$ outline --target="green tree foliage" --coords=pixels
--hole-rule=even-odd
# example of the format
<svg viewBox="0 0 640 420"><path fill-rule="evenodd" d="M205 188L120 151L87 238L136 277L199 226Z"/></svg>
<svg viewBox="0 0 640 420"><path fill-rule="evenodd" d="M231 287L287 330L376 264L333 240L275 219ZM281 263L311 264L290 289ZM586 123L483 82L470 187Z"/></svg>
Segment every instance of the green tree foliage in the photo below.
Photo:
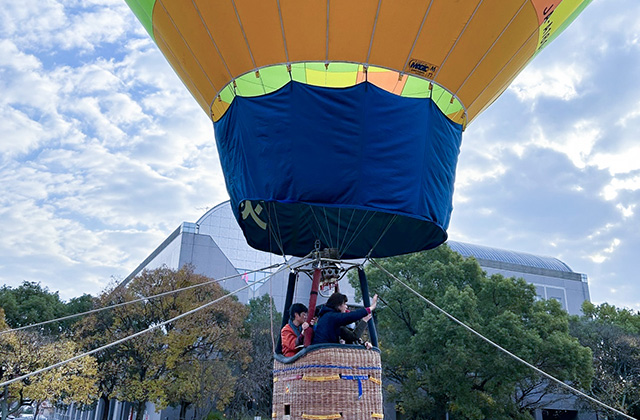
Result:
<svg viewBox="0 0 640 420"><path fill-rule="evenodd" d="M251 416L269 417L271 413L271 404L273 388L273 379L272 375L274 346L278 339L280 333L279 328L281 319L281 315L276 309L268 295L249 301L249 314L244 324L244 337L250 340L252 349L252 360L244 370L238 379L232 402L228 410L235 415L244 414Z"/></svg>
<svg viewBox="0 0 640 420"><path fill-rule="evenodd" d="M636 418L640 417L640 314L626 309L620 309L606 303L597 306L585 301L583 305L583 317L573 317L571 321L571 332L584 345L589 347L593 351L594 376L591 389L592 395L597 399ZM593 406L594 410L601 410L601 407Z"/></svg>
<svg viewBox="0 0 640 420"><path fill-rule="evenodd" d="M38 283L25 281L17 289L6 286L0 287L0 306L4 309L7 323L12 329L54 319L69 315L86 311L92 308L93 304L91 296L87 294L72 299L67 303L61 300L57 292L53 293ZM41 332L48 335L68 334L75 320L71 319L64 321L52 323L39 328Z"/></svg>
<svg viewBox="0 0 640 420"><path fill-rule="evenodd" d="M100 375L100 392L103 399L115 398L137 404L137 420L143 419L146 402L154 402L159 409L168 406L180 406L182 417L190 405L197 410L205 410L210 406L224 408L231 399L237 378L235 374L237 367L250 362L251 343L240 335L247 312L247 308L232 297L182 319L123 343L109 350L98 358ZM146 329L204 304L227 293L216 283L135 304L123 306L87 317L79 326L78 333L86 348L94 348ZM207 277L194 274L190 267L177 271L161 268L151 271L146 271L127 285L106 291L99 298L99 305L103 306L132 300L209 281Z"/></svg>
<svg viewBox="0 0 640 420"><path fill-rule="evenodd" d="M387 390L410 419L444 419L447 412L458 418L481 419L530 418L529 410L537 407L542 397L559 392L556 386L540 378L535 372L484 342L427 305L397 282L371 264L367 270L371 293L378 293L383 303L376 312ZM588 387L592 375L591 352L568 334L568 316L556 301L537 301L534 288L523 280L495 275L487 277L474 258L465 259L444 245L434 250L378 261L381 265L446 311L495 342L541 369L576 386Z"/></svg>

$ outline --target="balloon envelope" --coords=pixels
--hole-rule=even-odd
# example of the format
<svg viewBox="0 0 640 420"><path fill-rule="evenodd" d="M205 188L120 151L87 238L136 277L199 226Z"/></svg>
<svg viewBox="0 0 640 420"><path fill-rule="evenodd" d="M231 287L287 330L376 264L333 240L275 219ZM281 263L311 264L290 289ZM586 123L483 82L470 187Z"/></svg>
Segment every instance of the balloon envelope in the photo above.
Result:
<svg viewBox="0 0 640 420"><path fill-rule="evenodd" d="M342 257L388 256L431 248L445 241L451 211L455 170L462 129L505 90L518 72L583 10L591 0L408 0L401 1L356 0L126 0L185 84L214 123L217 144L233 209L249 243L258 249L291 255L306 255L319 240L321 247L339 248Z"/></svg>

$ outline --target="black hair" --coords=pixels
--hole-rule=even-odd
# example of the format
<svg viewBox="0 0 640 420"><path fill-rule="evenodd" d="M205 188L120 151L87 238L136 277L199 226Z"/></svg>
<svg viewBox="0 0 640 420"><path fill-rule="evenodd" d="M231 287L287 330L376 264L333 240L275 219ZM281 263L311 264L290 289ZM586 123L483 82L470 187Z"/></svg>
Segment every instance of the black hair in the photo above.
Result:
<svg viewBox="0 0 640 420"><path fill-rule="evenodd" d="M306 312L308 312L308 309L304 304L300 303L295 303L290 307L289 311L290 315L290 320L294 320L295 316L295 314L300 314Z"/></svg>
<svg viewBox="0 0 640 420"><path fill-rule="evenodd" d="M343 304L347 302L348 300L347 296L338 292L334 292L329 298L325 304L327 306L335 310L338 310L338 307Z"/></svg>

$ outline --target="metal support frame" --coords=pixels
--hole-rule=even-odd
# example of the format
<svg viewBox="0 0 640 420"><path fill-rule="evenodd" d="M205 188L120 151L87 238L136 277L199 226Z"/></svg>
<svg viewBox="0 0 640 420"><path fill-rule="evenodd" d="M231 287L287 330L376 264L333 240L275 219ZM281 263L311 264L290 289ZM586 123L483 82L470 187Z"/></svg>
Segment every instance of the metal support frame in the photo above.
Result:
<svg viewBox="0 0 640 420"><path fill-rule="evenodd" d="M310 323L314 316L316 307L319 285L320 280L322 276L322 271L320 267L315 267L313 274L312 285L310 295L307 318L307 322ZM313 338L314 332L312 328L308 328L304 334L304 346L307 347L311 345Z"/></svg>
<svg viewBox="0 0 640 420"><path fill-rule="evenodd" d="M362 296L363 303L364 307L370 307L371 304L370 301L368 286L368 282L364 271L362 267L358 267L358 274ZM378 340L376 328L375 323L375 317L372 316L372 319L368 321L368 327L371 343L374 347L378 347Z"/></svg>
<svg viewBox="0 0 640 420"><path fill-rule="evenodd" d="M298 273L293 271L289 273L287 291L285 301L285 305L283 311L281 327L278 333L278 339L275 351L276 353L281 354L282 352L282 344L280 331L286 326L290 318L289 310L292 305L297 280L298 276Z"/></svg>

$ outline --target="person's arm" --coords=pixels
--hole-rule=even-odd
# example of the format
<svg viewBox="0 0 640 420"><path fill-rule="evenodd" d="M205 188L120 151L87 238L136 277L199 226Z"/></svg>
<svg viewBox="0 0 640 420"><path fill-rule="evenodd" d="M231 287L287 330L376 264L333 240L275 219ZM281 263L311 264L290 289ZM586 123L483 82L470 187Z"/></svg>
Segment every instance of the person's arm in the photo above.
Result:
<svg viewBox="0 0 640 420"><path fill-rule="evenodd" d="M370 311L368 308L361 308L350 312L337 314L338 322L339 326L345 326L354 322L369 315Z"/></svg>
<svg viewBox="0 0 640 420"><path fill-rule="evenodd" d="M297 337L295 341L295 346L296 348L303 345L304 343L304 336L305 332L309 326L310 325L306 322L305 322L300 326L302 327L302 331L300 335L298 336Z"/></svg>
<svg viewBox="0 0 640 420"><path fill-rule="evenodd" d="M351 312L343 313L339 314L339 325L344 326L354 322L371 314L375 309L377 305L378 295L376 294L372 299L371 307L365 308L361 308L357 310Z"/></svg>

